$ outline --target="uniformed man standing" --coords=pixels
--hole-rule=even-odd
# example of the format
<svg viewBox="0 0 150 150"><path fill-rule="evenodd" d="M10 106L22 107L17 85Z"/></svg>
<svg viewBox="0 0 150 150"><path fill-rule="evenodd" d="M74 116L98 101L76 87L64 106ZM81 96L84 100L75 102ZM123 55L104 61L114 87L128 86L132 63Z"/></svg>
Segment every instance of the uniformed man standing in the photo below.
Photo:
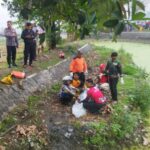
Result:
<svg viewBox="0 0 150 150"><path fill-rule="evenodd" d="M115 102L117 102L118 99L117 94L118 96L117 91L117 86L118 80L121 76L122 78L122 68L120 63L117 59L118 53L116 52L112 52L110 60L108 60L105 71L108 76L110 89L112 97L112 101Z"/></svg>
<svg viewBox="0 0 150 150"><path fill-rule="evenodd" d="M34 52L35 48L35 38L36 36L33 30L32 29L32 24L30 23L28 23L26 24L26 28L27 29L23 30L21 37L24 41L25 46L24 53L24 67L28 66L27 65L28 57L29 59L29 66L32 67L32 63L34 58L35 50Z"/></svg>

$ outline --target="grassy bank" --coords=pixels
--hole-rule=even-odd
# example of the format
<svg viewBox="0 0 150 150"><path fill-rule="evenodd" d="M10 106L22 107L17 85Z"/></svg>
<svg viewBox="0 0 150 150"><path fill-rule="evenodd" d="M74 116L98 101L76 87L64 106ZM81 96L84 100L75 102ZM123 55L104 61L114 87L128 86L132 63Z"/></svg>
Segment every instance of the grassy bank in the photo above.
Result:
<svg viewBox="0 0 150 150"><path fill-rule="evenodd" d="M148 145L146 146L141 146L145 139L150 142L148 130L146 134L142 132L144 128L150 126L146 123L147 121L147 117L149 117L150 109L150 86L148 82L148 74L142 69L136 66L133 62L131 55L127 53L122 49L118 50L120 62L121 60L124 76L125 84L123 85L119 84L119 103L113 107L113 111L108 121L102 121L98 123L95 123L91 125L94 134L86 135L85 143L92 148L100 150L103 149L126 149L124 148L133 149L138 149L136 150L145 149L149 149ZM101 63L105 63L111 53L114 49L96 46L94 44L94 48L100 59L94 62L93 67Z"/></svg>

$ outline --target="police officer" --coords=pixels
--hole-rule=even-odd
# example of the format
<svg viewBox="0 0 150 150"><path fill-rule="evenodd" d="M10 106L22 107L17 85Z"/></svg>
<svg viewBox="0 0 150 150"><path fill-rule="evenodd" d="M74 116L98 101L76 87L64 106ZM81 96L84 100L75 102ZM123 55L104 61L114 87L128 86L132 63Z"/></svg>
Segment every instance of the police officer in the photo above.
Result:
<svg viewBox="0 0 150 150"><path fill-rule="evenodd" d="M117 85L119 77L122 77L122 68L120 63L117 59L118 53L116 52L112 52L110 60L108 60L105 71L108 76L110 89L112 97L112 101L115 102L117 102L118 99L117 94L118 96L117 91Z"/></svg>
<svg viewBox="0 0 150 150"><path fill-rule="evenodd" d="M34 57L35 41L35 38L36 36L33 30L32 29L32 24L30 23L26 23L25 31L24 29L21 36L21 37L24 41L25 46L24 53L24 67L28 66L27 65L28 57L29 59L29 66L32 67L32 64Z"/></svg>

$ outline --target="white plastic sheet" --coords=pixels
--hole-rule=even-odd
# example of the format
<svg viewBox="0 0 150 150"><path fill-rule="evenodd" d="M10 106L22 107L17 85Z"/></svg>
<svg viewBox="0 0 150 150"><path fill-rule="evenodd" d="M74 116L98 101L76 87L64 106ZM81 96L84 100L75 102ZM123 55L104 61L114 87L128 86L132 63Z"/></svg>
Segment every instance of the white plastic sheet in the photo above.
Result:
<svg viewBox="0 0 150 150"><path fill-rule="evenodd" d="M86 99L87 95L87 90L84 90L79 96L78 98L80 101L81 102Z"/></svg>
<svg viewBox="0 0 150 150"><path fill-rule="evenodd" d="M79 118L85 115L86 115L86 110L83 106L83 103L78 103L80 102L76 101L72 108L72 114L77 118Z"/></svg>

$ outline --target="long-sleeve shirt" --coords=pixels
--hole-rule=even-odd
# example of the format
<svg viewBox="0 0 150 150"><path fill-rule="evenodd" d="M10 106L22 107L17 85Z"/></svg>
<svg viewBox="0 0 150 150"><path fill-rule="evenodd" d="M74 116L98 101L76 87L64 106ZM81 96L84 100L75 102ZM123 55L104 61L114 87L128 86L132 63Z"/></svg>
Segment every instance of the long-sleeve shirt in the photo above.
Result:
<svg viewBox="0 0 150 150"><path fill-rule="evenodd" d="M71 61L70 68L70 72L75 72L73 73L78 72L83 72L87 71L87 65L85 60L82 56L81 58L76 58Z"/></svg>
<svg viewBox="0 0 150 150"><path fill-rule="evenodd" d="M32 29L28 29L30 30L26 29L24 30L23 31L21 35L21 37L24 41L24 42L28 44L33 43L36 36L36 35ZM30 38L26 37L29 36L30 36Z"/></svg>
<svg viewBox="0 0 150 150"><path fill-rule="evenodd" d="M6 45L9 46L14 46L18 47L18 43L17 34L14 28L5 28L4 33L4 34L6 38Z"/></svg>
<svg viewBox="0 0 150 150"><path fill-rule="evenodd" d="M63 85L61 89L61 92L59 93L67 93L73 95L75 95L75 89L74 91L75 88L70 85L66 86L68 85Z"/></svg>
<svg viewBox="0 0 150 150"><path fill-rule="evenodd" d="M112 61L113 60L108 60L105 71L108 76L113 77L118 77L120 75L121 77L122 73L122 68L120 62L118 60Z"/></svg>

